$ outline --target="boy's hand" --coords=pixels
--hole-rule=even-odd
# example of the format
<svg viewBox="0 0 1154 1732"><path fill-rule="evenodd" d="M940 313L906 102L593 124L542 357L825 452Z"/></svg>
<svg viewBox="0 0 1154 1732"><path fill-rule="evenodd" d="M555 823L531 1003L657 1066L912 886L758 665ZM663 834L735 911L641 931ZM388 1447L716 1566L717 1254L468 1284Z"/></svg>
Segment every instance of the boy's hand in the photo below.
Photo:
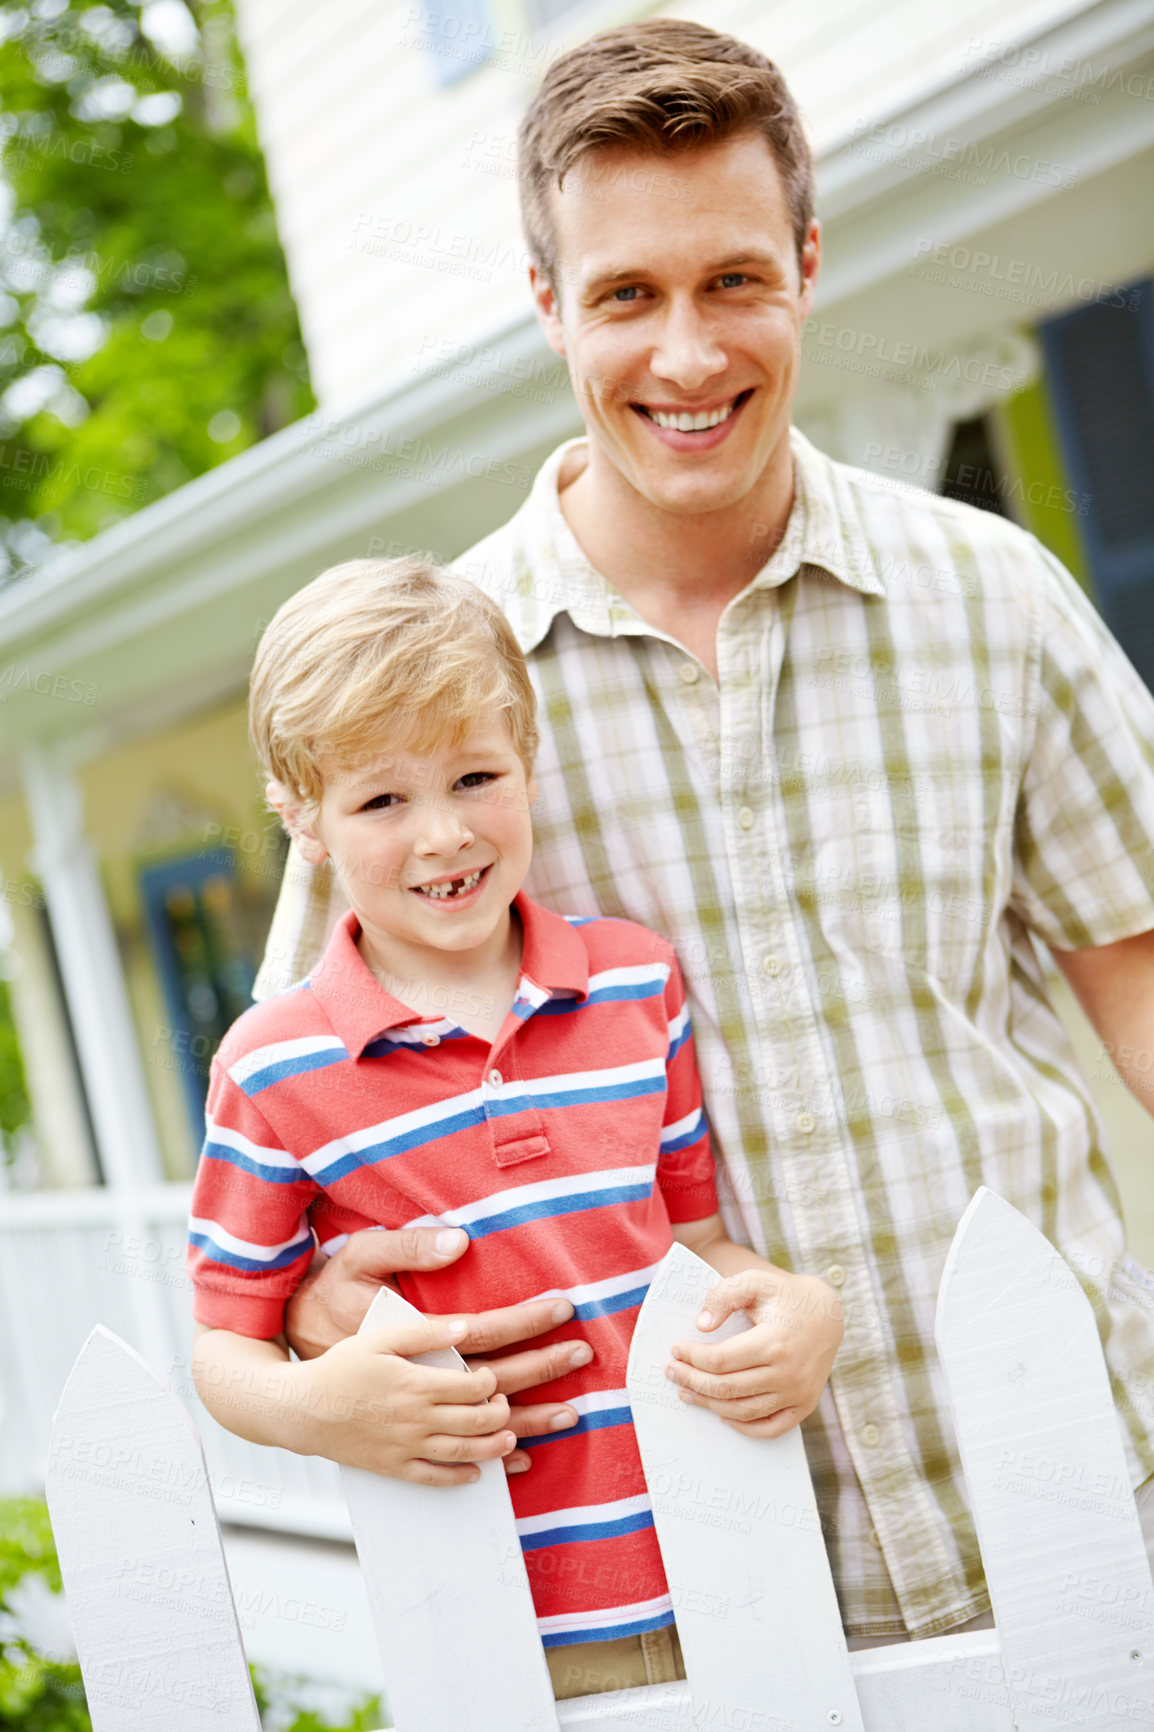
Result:
<svg viewBox="0 0 1154 1732"><path fill-rule="evenodd" d="M346 1465L424 1485L453 1485L478 1479L480 1469L469 1464L506 1456L516 1447L516 1436L509 1427L509 1403L496 1390L496 1376L487 1366L475 1371L437 1369L412 1363L408 1357L440 1347L459 1345L467 1326L459 1320L429 1316L404 1325L347 1338L319 1357L292 1367L297 1397L308 1414L308 1450Z"/></svg>
<svg viewBox="0 0 1154 1732"><path fill-rule="evenodd" d="M285 1307L286 1338L299 1359L310 1361L354 1335L382 1284L397 1287L388 1277L398 1270L436 1270L456 1262L470 1243L461 1229L414 1228L399 1230L365 1229L350 1235L344 1246L329 1259L318 1251L306 1276ZM496 1378L495 1389L506 1396L561 1377L595 1357L587 1343L568 1339L514 1354L502 1354L499 1350L557 1327L572 1317L572 1306L565 1300L542 1300L521 1306L501 1308L469 1317L467 1330L452 1342L463 1355L486 1354L486 1363ZM563 1403L553 1402L528 1406L512 1405L507 1423L518 1437L537 1436L570 1428L577 1423L577 1412ZM516 1450L504 1460L508 1475L529 1470L531 1452Z"/></svg>
<svg viewBox="0 0 1154 1732"><path fill-rule="evenodd" d="M735 1311L745 1310L753 1327L716 1345L696 1342L674 1344L665 1375L682 1387L681 1400L711 1409L740 1432L759 1437L779 1437L810 1414L818 1404L843 1334L841 1307L836 1292L819 1278L776 1271L746 1270L719 1282L708 1294L696 1327L703 1331L716 1327Z"/></svg>

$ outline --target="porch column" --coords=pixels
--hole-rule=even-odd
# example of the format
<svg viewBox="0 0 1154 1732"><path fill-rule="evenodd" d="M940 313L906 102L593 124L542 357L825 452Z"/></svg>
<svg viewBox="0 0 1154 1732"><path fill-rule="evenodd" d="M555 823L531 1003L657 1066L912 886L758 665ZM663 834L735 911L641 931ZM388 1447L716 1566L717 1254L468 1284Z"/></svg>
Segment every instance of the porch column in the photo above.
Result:
<svg viewBox="0 0 1154 1732"><path fill-rule="evenodd" d="M96 860L84 835L82 796L73 768L62 756L32 749L22 757L22 771L34 839L32 865L42 883L100 1155L108 1186L129 1190L165 1181L140 1050L116 939Z"/></svg>

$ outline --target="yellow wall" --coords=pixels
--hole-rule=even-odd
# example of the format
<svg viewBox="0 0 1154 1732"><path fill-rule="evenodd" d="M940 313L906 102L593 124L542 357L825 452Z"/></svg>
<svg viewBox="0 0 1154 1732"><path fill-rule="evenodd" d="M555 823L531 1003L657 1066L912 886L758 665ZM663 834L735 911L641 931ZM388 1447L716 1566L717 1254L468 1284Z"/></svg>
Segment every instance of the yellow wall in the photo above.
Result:
<svg viewBox="0 0 1154 1732"><path fill-rule="evenodd" d="M87 833L97 854L116 929L166 1170L171 1178L186 1178L193 1172L199 1140L191 1129L166 1009L137 890L137 873L141 866L199 850L232 846L237 858L241 901L247 918L249 943L258 961L281 875L277 826L263 808L260 777L248 741L244 700L240 698L171 730L140 739L87 764L80 773Z"/></svg>

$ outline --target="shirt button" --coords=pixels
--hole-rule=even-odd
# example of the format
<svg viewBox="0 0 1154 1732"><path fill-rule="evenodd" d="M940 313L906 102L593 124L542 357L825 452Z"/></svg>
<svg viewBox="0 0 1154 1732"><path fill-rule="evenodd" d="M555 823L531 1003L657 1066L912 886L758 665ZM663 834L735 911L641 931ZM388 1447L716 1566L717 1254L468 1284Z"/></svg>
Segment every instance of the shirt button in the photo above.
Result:
<svg viewBox="0 0 1154 1732"><path fill-rule="evenodd" d="M813 1115L808 1112L804 1111L797 1115L795 1122L797 1130L805 1134L811 1134L816 1127L816 1121Z"/></svg>
<svg viewBox="0 0 1154 1732"><path fill-rule="evenodd" d="M867 1538L869 1543L879 1550L881 1550L881 1542L876 1530L877 1529L871 1528L868 1533Z"/></svg>
<svg viewBox="0 0 1154 1732"><path fill-rule="evenodd" d="M739 811L737 815L739 825L744 830L748 830L752 825L754 821L754 815L751 809L747 807L742 807Z"/></svg>
<svg viewBox="0 0 1154 1732"><path fill-rule="evenodd" d="M844 1268L836 1263L828 1268L825 1274L826 1281L834 1287L839 1288L843 1286L846 1278Z"/></svg>
<svg viewBox="0 0 1154 1732"><path fill-rule="evenodd" d="M437 1047L440 1043L440 1036L433 1034L428 1034L422 1037L422 1044L428 1047Z"/></svg>
<svg viewBox="0 0 1154 1732"><path fill-rule="evenodd" d="M868 1423L862 1428L861 1435L862 1442L871 1447L876 1446L880 1438L880 1430L874 1423Z"/></svg>
<svg viewBox="0 0 1154 1732"><path fill-rule="evenodd" d="M503 1083L503 1077L499 1070L494 1068L489 1072L488 1079L489 1083L495 1088L500 1088Z"/></svg>
<svg viewBox="0 0 1154 1732"><path fill-rule="evenodd" d="M784 965L780 957L775 954L770 954L763 959L762 970L767 976L775 977L781 974Z"/></svg>
<svg viewBox="0 0 1154 1732"><path fill-rule="evenodd" d="M681 664L678 671L678 676L684 685L690 686L696 684L699 678L699 669L694 663L686 661Z"/></svg>

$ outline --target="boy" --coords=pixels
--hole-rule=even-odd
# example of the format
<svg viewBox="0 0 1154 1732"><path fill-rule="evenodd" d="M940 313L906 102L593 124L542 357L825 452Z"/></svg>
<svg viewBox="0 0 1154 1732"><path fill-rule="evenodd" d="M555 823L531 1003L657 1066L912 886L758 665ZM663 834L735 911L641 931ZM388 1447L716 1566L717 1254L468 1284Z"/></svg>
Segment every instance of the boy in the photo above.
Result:
<svg viewBox="0 0 1154 1732"><path fill-rule="evenodd" d="M402 1357L456 1340L466 1327L443 1314L556 1294L558 1322L574 1322L574 1371L551 1393L578 1411L578 1424L535 1448L532 1471L510 1487L540 1627L557 1689L567 1646L622 1662L611 1683L684 1674L623 1384L630 1334L651 1273L675 1235L726 1277L710 1294L710 1327L742 1307L751 1316L722 1415L758 1435L779 1435L816 1406L842 1332L835 1294L816 1279L785 1275L723 1233L680 973L668 942L629 921L560 918L520 894L530 858L536 708L523 657L500 610L470 583L416 560L348 563L321 575L280 609L258 649L249 701L253 738L266 771L286 792L278 810L306 860L332 862L351 906L309 980L244 1014L215 1058L190 1228L198 1339L193 1372L208 1411L239 1435L427 1484L457 1484L516 1446L492 1371L437 1372ZM361 1228L434 1223L467 1231L470 1249L450 1268L400 1277L403 1294L429 1316L421 1325L349 1339L314 1361L289 1361L282 1308L311 1262L314 1226L327 1250ZM581 1665L578 1694L598 1688L596 1668ZM576 1547L581 1569L557 1566Z"/></svg>

